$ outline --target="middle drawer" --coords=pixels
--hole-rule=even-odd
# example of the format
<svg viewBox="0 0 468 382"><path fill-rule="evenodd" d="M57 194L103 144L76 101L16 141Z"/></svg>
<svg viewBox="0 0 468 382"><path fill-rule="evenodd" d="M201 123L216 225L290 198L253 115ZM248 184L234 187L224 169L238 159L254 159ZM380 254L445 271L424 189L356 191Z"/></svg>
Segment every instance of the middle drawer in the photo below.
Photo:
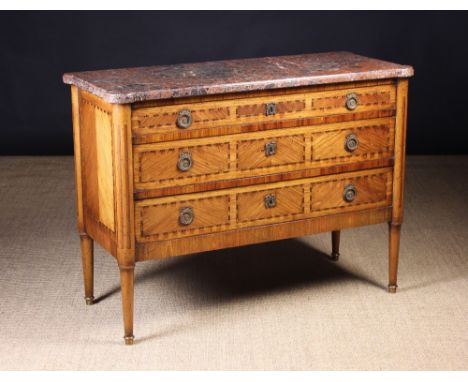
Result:
<svg viewBox="0 0 468 382"><path fill-rule="evenodd" d="M210 233L285 222L314 217L390 206L392 191L392 168L376 169L335 175L301 179L292 181L272 183L265 185L234 188L226 190L173 196L135 201L135 229L137 241L141 243Z"/></svg>
<svg viewBox="0 0 468 382"><path fill-rule="evenodd" d="M190 140L140 145L134 146L134 181L136 190L147 190L229 179L244 178L318 167L323 167L355 162L393 157L394 141L394 118L389 118L379 119L269 131Z"/></svg>

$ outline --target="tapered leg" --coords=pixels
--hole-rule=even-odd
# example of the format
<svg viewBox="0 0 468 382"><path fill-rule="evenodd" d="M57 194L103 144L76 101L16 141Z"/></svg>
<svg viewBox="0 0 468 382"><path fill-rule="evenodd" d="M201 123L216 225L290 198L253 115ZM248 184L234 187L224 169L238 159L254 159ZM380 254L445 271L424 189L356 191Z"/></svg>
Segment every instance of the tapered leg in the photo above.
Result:
<svg viewBox="0 0 468 382"><path fill-rule="evenodd" d="M134 285L134 267L121 267L120 270L121 292L122 298L123 315L124 325L124 339L126 345L132 345L134 341L133 329L133 325Z"/></svg>
<svg viewBox="0 0 468 382"><path fill-rule="evenodd" d="M389 279L388 292L392 293L396 293L397 287L397 282L398 260L399 256L400 234L401 224L395 224L389 223Z"/></svg>
<svg viewBox="0 0 468 382"><path fill-rule="evenodd" d="M340 231L332 231L332 248L331 259L335 261L338 261L340 255L339 251L340 241Z"/></svg>
<svg viewBox="0 0 468 382"><path fill-rule="evenodd" d="M94 263L93 244L93 240L89 236L85 234L80 234L80 243L82 259L83 272L84 282L85 296L85 300L87 305L92 305L94 301L93 289L94 279Z"/></svg>

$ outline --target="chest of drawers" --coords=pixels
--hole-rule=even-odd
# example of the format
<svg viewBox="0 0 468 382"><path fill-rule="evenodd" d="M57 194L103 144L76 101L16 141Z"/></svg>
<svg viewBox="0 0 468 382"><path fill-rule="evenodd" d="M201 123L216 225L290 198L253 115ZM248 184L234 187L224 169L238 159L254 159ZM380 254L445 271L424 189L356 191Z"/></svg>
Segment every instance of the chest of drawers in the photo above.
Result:
<svg viewBox="0 0 468 382"><path fill-rule="evenodd" d="M340 229L389 222L389 292L396 292L400 228L403 217L403 194L408 78L414 74L412 68L344 52L328 53L72 73L64 74L64 82L71 85L75 157L78 229L80 234L86 304L93 303L93 241L97 242L115 257L120 271L125 339L125 344L133 343L133 306L134 270L136 262L332 231L332 259L339 259Z"/></svg>

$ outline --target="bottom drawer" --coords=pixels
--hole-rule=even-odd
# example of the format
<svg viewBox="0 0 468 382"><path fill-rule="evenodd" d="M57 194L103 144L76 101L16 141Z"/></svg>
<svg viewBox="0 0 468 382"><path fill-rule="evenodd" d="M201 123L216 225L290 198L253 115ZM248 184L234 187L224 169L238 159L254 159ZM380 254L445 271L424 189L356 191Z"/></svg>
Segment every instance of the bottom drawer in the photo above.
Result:
<svg viewBox="0 0 468 382"><path fill-rule="evenodd" d="M209 233L260 225L270 224L350 211L390 206L392 187L392 169L388 168L312 178L225 190L144 200L135 202L136 237L138 242L148 242Z"/></svg>

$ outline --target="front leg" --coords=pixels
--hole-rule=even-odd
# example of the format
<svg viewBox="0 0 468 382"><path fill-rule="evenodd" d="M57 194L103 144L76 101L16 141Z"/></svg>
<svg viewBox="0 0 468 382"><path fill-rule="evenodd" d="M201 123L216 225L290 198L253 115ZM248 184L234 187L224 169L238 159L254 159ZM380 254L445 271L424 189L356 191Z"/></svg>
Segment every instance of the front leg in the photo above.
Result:
<svg viewBox="0 0 468 382"><path fill-rule="evenodd" d="M134 341L133 328L134 285L134 266L120 266L120 278L121 286L122 304L123 310L124 332L124 339L126 345L132 345Z"/></svg>

